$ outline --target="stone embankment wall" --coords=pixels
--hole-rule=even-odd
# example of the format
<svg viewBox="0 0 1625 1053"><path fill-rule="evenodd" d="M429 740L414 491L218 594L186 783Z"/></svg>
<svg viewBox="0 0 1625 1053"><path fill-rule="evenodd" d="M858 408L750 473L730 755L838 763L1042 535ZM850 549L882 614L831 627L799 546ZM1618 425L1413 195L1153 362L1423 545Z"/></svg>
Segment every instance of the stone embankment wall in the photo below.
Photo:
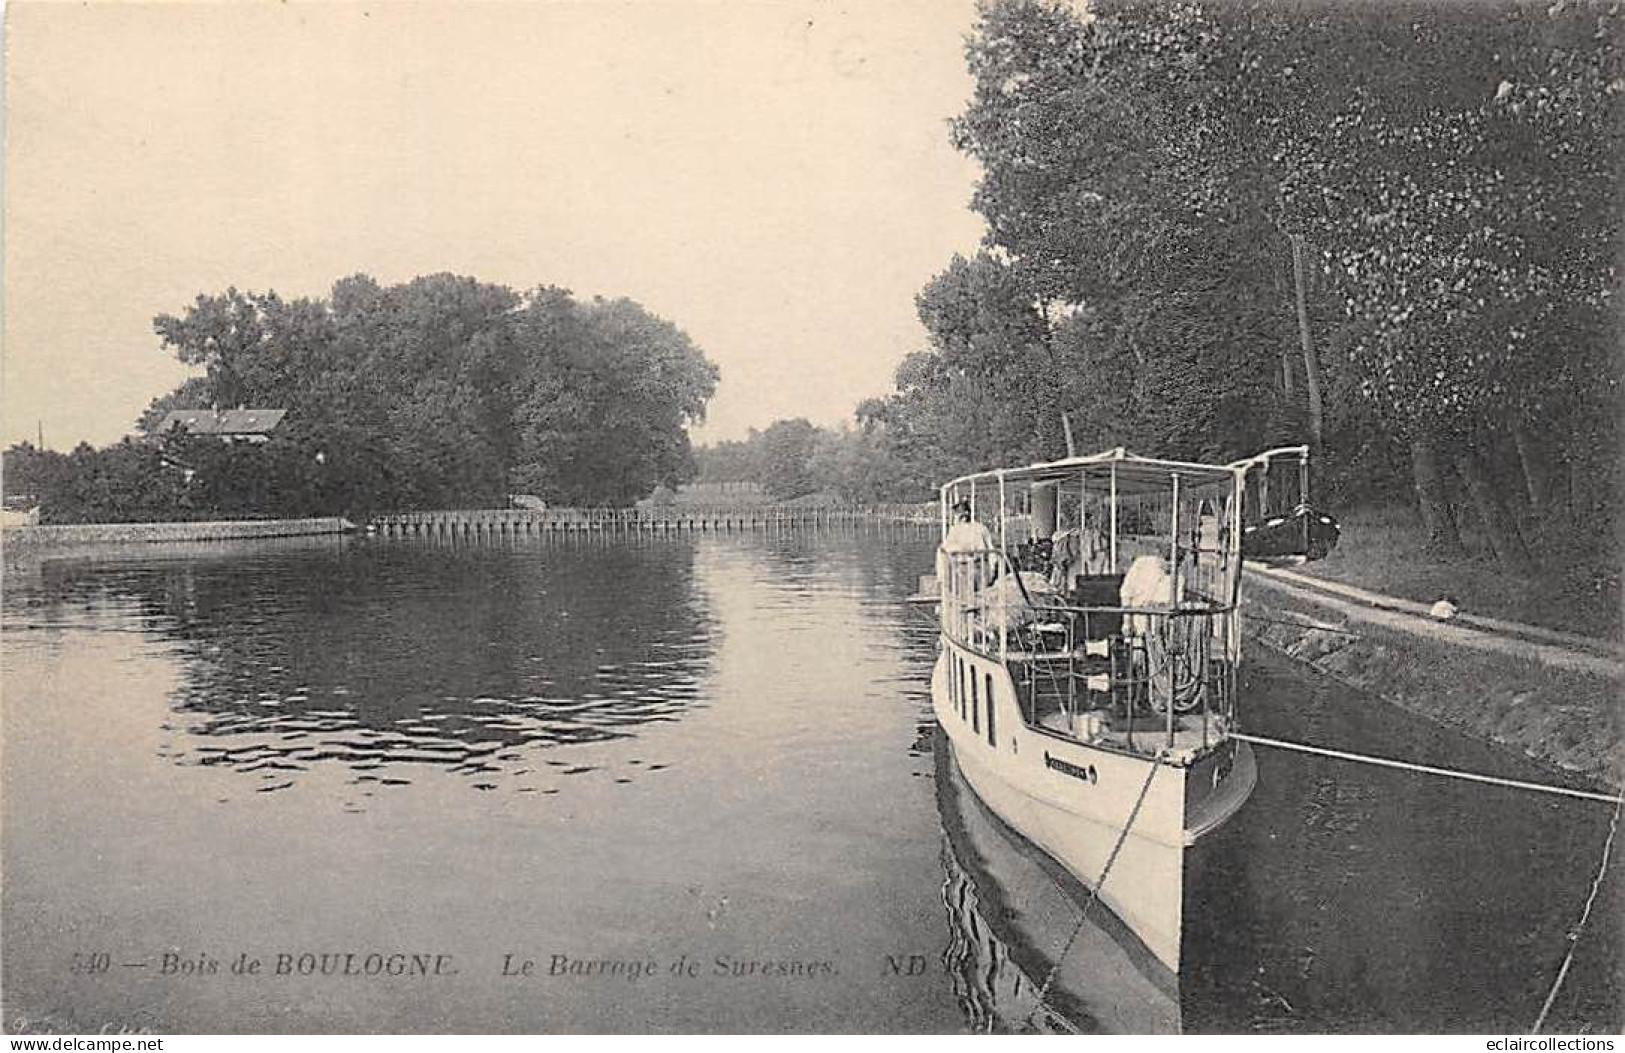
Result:
<svg viewBox="0 0 1625 1053"><path fill-rule="evenodd" d="M353 524L340 516L300 519L141 523L7 526L3 532L3 547L10 552L87 545L230 540L342 533L356 529Z"/></svg>
<svg viewBox="0 0 1625 1053"><path fill-rule="evenodd" d="M1336 601L1328 601L1249 576L1243 624L1249 638L1281 652L1342 683L1475 736L1510 748L1557 769L1576 773L1617 788L1625 784L1625 663L1588 658L1566 662L1553 649L1535 646L1484 648L1463 645L1456 635L1469 630L1372 612L1369 617ZM1282 622L1316 622L1343 630L1331 631Z"/></svg>

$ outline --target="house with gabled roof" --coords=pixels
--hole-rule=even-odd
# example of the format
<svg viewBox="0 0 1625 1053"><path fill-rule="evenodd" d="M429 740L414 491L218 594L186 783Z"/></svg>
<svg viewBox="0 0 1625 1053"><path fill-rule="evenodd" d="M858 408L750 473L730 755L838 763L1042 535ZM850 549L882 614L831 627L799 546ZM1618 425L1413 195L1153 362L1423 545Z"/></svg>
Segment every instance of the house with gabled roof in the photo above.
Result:
<svg viewBox="0 0 1625 1053"><path fill-rule="evenodd" d="M272 433L287 414L287 409L251 408L240 407L236 409L192 409L174 410L167 414L159 429L159 435L167 435L179 430L191 435L217 437L228 442L262 443L268 441Z"/></svg>

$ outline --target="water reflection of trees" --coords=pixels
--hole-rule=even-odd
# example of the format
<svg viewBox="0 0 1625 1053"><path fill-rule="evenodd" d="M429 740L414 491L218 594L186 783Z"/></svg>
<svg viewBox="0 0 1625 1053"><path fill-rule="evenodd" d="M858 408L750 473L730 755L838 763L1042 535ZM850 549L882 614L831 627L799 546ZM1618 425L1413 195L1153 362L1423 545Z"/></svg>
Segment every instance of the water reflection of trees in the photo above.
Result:
<svg viewBox="0 0 1625 1053"><path fill-rule="evenodd" d="M342 763L362 782L408 782L413 765L432 765L474 777L479 788L494 788L501 774L521 775L528 747L600 742L632 736L642 725L673 720L702 700L700 682L709 666L714 626L693 581L693 550L687 541L606 544L556 542L517 545L374 543L273 548L221 558L134 560L119 563L53 562L43 567L35 617L71 616L86 605L133 607L148 628L175 642L184 658L172 701L177 718L167 750L178 763L225 766L259 775L265 791L283 788L314 764ZM561 774L580 774L591 766L546 759Z"/></svg>

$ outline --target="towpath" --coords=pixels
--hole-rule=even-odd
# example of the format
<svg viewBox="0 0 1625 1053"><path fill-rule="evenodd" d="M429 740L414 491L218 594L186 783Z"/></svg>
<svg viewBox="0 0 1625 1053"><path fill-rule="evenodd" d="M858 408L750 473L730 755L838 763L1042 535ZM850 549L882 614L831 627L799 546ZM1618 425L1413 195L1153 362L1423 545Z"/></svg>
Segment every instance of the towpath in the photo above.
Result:
<svg viewBox="0 0 1625 1053"><path fill-rule="evenodd" d="M1428 605L1256 563L1246 565L1251 581L1311 602L1353 622L1375 624L1477 650L1527 658L1549 666L1611 677L1625 676L1625 654L1618 643L1462 612L1447 620L1431 616Z"/></svg>

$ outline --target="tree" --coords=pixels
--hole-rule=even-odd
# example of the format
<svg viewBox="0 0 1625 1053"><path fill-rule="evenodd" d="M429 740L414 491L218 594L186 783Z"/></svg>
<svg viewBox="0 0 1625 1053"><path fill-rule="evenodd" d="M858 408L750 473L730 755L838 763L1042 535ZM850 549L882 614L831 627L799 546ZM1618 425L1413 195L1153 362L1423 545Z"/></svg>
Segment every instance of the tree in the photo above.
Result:
<svg viewBox="0 0 1625 1053"><path fill-rule="evenodd" d="M759 433L752 429L751 442L731 440L723 440L694 450L697 469L696 481L707 483L737 483L758 481L760 475L755 456L755 448L752 444Z"/></svg>
<svg viewBox="0 0 1625 1053"><path fill-rule="evenodd" d="M954 127L957 144L981 162L985 174L974 202L988 219L990 253L1007 285L996 301L1018 306L1036 325L988 330L1008 341L1005 358L1027 348L1025 369L990 392L998 403L1026 414L996 442L1002 455L1054 454L1061 447L1060 416L1065 412L1081 432L1175 456L1236 455L1280 429L1273 356L1259 354L1283 329L1269 283L1270 239L1261 200L1243 177L1245 156L1228 149L1210 102L1217 61L1206 54L1221 42L1211 16L1200 6L1107 5L1087 22L1060 5L1025 0L986 4L968 53L978 89Z"/></svg>
<svg viewBox="0 0 1625 1053"><path fill-rule="evenodd" d="M67 456L39 448L28 442L20 442L4 450L0 477L7 495L29 495L37 499L55 488L66 469Z"/></svg>
<svg viewBox="0 0 1625 1053"><path fill-rule="evenodd" d="M899 456L882 431L877 428L844 426L836 430L821 429L810 469L817 483L817 490L834 494L849 505L864 506L897 502L920 502L934 498L934 489L928 482L922 483Z"/></svg>
<svg viewBox="0 0 1625 1053"><path fill-rule="evenodd" d="M40 491L41 521L48 524L140 520L174 518L185 483L181 472L165 465L157 448L127 439L99 450L82 443L67 455L50 455L55 462Z"/></svg>
<svg viewBox="0 0 1625 1053"><path fill-rule="evenodd" d="M697 473L685 426L700 420L720 374L682 330L626 299L577 304L560 290L538 290L518 318L516 338L523 360L516 408L518 464L515 481L522 490L564 503L604 502L627 506L660 485L674 488Z"/></svg>
<svg viewBox="0 0 1625 1053"><path fill-rule="evenodd" d="M1281 153L1287 162L1281 186L1284 216L1312 232L1349 317L1365 324L1348 352L1364 398L1412 443L1418 493L1430 534L1448 549L1454 538L1437 466L1439 449L1450 449L1487 537L1503 564L1524 570L1531 559L1504 497L1527 491L1537 513L1546 487L1535 479L1546 456L1531 434L1534 421L1561 448L1592 450L1594 422L1618 420L1620 375L1610 338L1621 189L1621 16L1617 5L1500 5L1476 10L1470 19L1448 9L1421 9L1407 38L1385 41L1381 68L1402 71L1363 85L1316 135ZM1497 468L1509 432L1517 444L1522 479Z"/></svg>
<svg viewBox="0 0 1625 1053"><path fill-rule="evenodd" d="M762 432L759 440L761 451L761 482L768 493L776 499L785 500L808 495L818 489L818 480L811 469L819 438L819 430L804 418L776 421Z"/></svg>
<svg viewBox="0 0 1625 1053"><path fill-rule="evenodd" d="M1020 407L1061 408L1088 434L1172 455L1225 457L1308 430L1319 417L1276 365L1299 328L1283 266L1296 237L1320 255L1325 281L1302 306L1328 335L1322 388L1355 396L1326 405L1327 460L1354 473L1385 474L1353 460L1355 451L1384 452L1383 431L1409 442L1423 509L1442 544L1454 534L1443 466L1453 463L1500 558L1518 569L1525 550L1503 495L1547 492L1548 446L1580 456L1614 431L1621 403L1612 311L1621 183L1621 15L1618 5L1493 3L1288 6L1262 2L1101 2L1087 16L1049 0L988 0L967 51L976 93L954 127L956 140L985 170L974 203L988 219L988 254L1018 293L981 283L987 302L1026 303L1052 324L1041 342L1010 326L991 327L1000 348L939 339L978 314L937 310L931 358L906 361L883 416L901 444L919 449L947 436L963 417L1010 422ZM1009 455L1042 438L1041 420L982 441ZM990 368L1017 361L1021 346L1046 346L1049 362L1024 375ZM967 347L986 370L962 369Z"/></svg>
<svg viewBox="0 0 1625 1053"><path fill-rule="evenodd" d="M685 428L701 418L718 379L716 368L681 330L627 300L575 302L565 290L544 286L523 297L506 287L439 273L386 288L363 274L336 281L327 300L284 301L273 292L201 296L182 315L159 315L154 328L182 361L205 370L148 408L142 427L151 432L170 408L249 403L291 410L265 456L286 468L277 485L296 488L282 503L333 511L505 504L510 490L526 490L556 502L629 504L663 483L675 486L695 470Z"/></svg>

